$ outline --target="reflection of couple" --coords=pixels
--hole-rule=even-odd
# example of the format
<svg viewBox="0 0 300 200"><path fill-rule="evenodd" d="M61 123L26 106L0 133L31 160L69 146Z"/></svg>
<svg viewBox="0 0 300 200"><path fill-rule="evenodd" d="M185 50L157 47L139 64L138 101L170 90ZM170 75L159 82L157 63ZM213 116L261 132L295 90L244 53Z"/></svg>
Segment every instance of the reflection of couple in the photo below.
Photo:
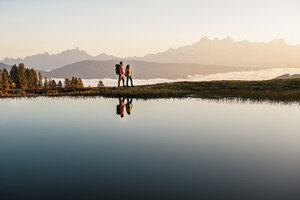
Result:
<svg viewBox="0 0 300 200"><path fill-rule="evenodd" d="M130 99L128 98L127 97L127 102L125 106L125 98L121 99L120 97L119 100L119 104L118 104L116 109L117 111L117 115L120 115L122 119L124 116L124 112L126 107L126 111L129 116L131 113L132 107L133 109L133 105L132 103L133 99L128 100Z"/></svg>

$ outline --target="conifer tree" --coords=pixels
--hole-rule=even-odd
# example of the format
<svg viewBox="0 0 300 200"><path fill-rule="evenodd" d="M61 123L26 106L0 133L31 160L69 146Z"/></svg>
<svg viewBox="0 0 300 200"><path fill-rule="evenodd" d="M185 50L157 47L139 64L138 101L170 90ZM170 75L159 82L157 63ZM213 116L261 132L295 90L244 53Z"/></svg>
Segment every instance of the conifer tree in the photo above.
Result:
<svg viewBox="0 0 300 200"><path fill-rule="evenodd" d="M4 68L2 73L5 73L8 79L9 79L9 74L6 68Z"/></svg>
<svg viewBox="0 0 300 200"><path fill-rule="evenodd" d="M79 82L77 76L74 80L74 88L79 88Z"/></svg>
<svg viewBox="0 0 300 200"><path fill-rule="evenodd" d="M43 81L42 75L40 71L38 74L38 87L42 87Z"/></svg>
<svg viewBox="0 0 300 200"><path fill-rule="evenodd" d="M35 70L33 69L26 69L26 71L28 75L27 74L28 87L31 88L37 88L38 83L37 74Z"/></svg>
<svg viewBox="0 0 300 200"><path fill-rule="evenodd" d="M78 79L79 83L79 88L84 88L84 85L81 78Z"/></svg>
<svg viewBox="0 0 300 200"><path fill-rule="evenodd" d="M0 91L2 88L2 70L0 68Z"/></svg>
<svg viewBox="0 0 300 200"><path fill-rule="evenodd" d="M75 79L75 77L72 77L71 82L71 86L72 88L76 88Z"/></svg>
<svg viewBox="0 0 300 200"><path fill-rule="evenodd" d="M60 90L63 86L62 82L59 80L58 84L58 88L60 88Z"/></svg>
<svg viewBox="0 0 300 200"><path fill-rule="evenodd" d="M28 85L25 71L25 67L24 64L20 63L22 64L19 64L18 71L18 82L17 87L18 87L22 89L27 89Z"/></svg>
<svg viewBox="0 0 300 200"><path fill-rule="evenodd" d="M72 87L71 82L72 81L68 78L65 78L65 80L64 84L65 88L71 88Z"/></svg>
<svg viewBox="0 0 300 200"><path fill-rule="evenodd" d="M50 81L49 80L50 86L51 89L55 89L57 86L56 81L54 80Z"/></svg>
<svg viewBox="0 0 300 200"><path fill-rule="evenodd" d="M18 80L18 75L19 77L18 72L18 67L15 65L13 65L10 72L10 77L13 83L16 83L14 84L19 85Z"/></svg>
<svg viewBox="0 0 300 200"><path fill-rule="evenodd" d="M29 69L25 69L25 75L27 82L27 84L28 88L32 88L33 87L32 84L32 79L31 81L32 78L30 74L30 70Z"/></svg>
<svg viewBox="0 0 300 200"><path fill-rule="evenodd" d="M49 88L49 85L47 77L45 77L44 84L44 88L47 89Z"/></svg>
<svg viewBox="0 0 300 200"><path fill-rule="evenodd" d="M2 73L2 88L5 90L9 89L9 82L8 78L7 73Z"/></svg>

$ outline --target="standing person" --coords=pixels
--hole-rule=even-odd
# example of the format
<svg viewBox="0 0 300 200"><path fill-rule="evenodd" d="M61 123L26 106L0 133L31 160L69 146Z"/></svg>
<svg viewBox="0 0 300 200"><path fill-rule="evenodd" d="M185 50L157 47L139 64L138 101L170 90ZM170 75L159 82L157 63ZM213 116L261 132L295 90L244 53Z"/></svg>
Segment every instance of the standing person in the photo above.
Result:
<svg viewBox="0 0 300 200"><path fill-rule="evenodd" d="M125 72L125 76L127 77L126 85L128 88L129 84L128 86L129 79L131 82L131 86L134 87L133 85L132 76L132 72L130 68L130 65L127 65Z"/></svg>
<svg viewBox="0 0 300 200"><path fill-rule="evenodd" d="M124 88L125 86L125 82L124 73L123 64L122 60L118 66L117 64L118 70L118 77L119 75L118 83L118 87L120 87L120 83L122 79L123 85Z"/></svg>

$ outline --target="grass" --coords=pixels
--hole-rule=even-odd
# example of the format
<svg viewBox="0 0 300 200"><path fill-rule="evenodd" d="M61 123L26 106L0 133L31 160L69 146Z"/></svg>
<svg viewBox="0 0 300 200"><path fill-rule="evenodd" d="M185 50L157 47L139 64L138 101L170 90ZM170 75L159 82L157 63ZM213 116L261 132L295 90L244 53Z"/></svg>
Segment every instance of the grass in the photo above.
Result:
<svg viewBox="0 0 300 200"><path fill-rule="evenodd" d="M167 83L151 85L138 86L133 88L113 87L92 88L70 89L63 88L61 89L26 89L28 90L13 89L5 91L0 91L0 97L24 97L47 96L93 96L116 97L124 97L141 98L145 99L150 98L172 98L189 97L212 98L237 98L257 100L293 101L300 101L300 79L288 79L284 80L251 81L219 81L197 82L185 82Z"/></svg>

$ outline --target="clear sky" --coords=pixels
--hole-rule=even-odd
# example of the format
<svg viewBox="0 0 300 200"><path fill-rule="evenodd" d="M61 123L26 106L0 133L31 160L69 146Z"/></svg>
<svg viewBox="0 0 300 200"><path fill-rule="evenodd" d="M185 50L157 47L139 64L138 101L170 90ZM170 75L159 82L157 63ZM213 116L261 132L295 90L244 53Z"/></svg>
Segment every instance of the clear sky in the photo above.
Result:
<svg viewBox="0 0 300 200"><path fill-rule="evenodd" d="M92 55L97 55L104 52L118 56L142 56L148 53L156 53L172 47L177 47L194 43L204 36L211 38L231 36L234 40L267 41L279 38L284 38L288 44L300 44L300 0L295 0L0 0L0 59L7 57L22 57L45 52L58 53L64 50L78 47Z"/></svg>

